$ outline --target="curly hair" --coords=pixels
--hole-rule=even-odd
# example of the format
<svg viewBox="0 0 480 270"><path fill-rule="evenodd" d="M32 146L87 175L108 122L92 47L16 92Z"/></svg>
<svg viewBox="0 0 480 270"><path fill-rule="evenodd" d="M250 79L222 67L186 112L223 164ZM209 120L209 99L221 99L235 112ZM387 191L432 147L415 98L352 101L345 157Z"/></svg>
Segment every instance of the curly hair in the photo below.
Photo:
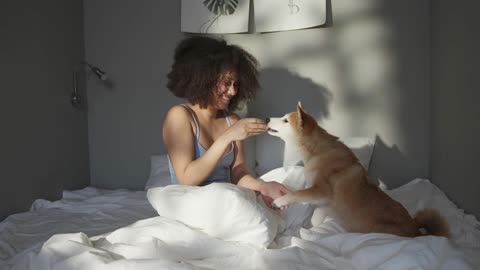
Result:
<svg viewBox="0 0 480 270"><path fill-rule="evenodd" d="M203 36L195 36L184 39L177 45L174 55L174 62L170 71L167 76L168 80L167 87L175 96L186 99L193 104L198 104L204 109L207 105L210 98L220 79L220 75L229 68L236 68L239 75L239 84L237 94L230 100L229 109L232 110L237 109L241 102L248 102L254 98L256 93L260 88L258 80L258 61L248 52L236 45L227 45L225 40L212 38Z"/></svg>

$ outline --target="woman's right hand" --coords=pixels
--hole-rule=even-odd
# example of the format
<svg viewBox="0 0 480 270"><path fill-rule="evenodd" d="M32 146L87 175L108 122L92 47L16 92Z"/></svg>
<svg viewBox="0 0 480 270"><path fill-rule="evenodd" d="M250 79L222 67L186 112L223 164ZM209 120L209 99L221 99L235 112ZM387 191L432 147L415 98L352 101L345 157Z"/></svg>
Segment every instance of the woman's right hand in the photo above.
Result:
<svg viewBox="0 0 480 270"><path fill-rule="evenodd" d="M255 118L245 118L239 120L228 129L224 134L231 141L238 141L243 140L249 137L258 135L268 130L268 126L261 119Z"/></svg>
<svg viewBox="0 0 480 270"><path fill-rule="evenodd" d="M275 181L270 181L272 182L265 182L261 185L260 190L259 190L262 195L263 199L265 203L268 207L273 208L272 204L274 200L281 197L290 192L291 191L284 186L284 185L279 183ZM288 204L279 208L282 210L284 210L288 208Z"/></svg>

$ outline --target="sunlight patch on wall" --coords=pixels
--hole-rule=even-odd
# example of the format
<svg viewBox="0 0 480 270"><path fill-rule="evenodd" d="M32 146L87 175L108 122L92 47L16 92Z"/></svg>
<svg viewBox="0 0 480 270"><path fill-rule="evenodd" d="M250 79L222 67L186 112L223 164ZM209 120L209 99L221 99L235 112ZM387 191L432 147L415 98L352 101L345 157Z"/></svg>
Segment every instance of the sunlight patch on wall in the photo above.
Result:
<svg viewBox="0 0 480 270"><path fill-rule="evenodd" d="M338 77L343 78L338 82L341 86L336 94L339 101L332 108L331 114L337 119L327 124L331 129L336 130L340 133L353 134L351 133L369 134L373 137L377 132L386 143L399 142L402 136L395 119L395 114L398 110L397 87L395 80L397 75L397 63L392 42L392 29L388 23L379 18L364 14L360 16L356 16L354 21L347 20L338 31L336 38L338 67L337 71L341 73ZM374 0L369 2L374 5ZM377 113L380 111L385 113Z"/></svg>
<svg viewBox="0 0 480 270"><path fill-rule="evenodd" d="M320 29L315 29L243 36L236 35L228 36L229 41L240 44L258 58L262 70L277 68L286 70L319 86L316 90L326 90L332 95L327 105L328 115L322 114L317 119L321 125L333 134L340 136L365 136L374 137L377 133L386 144L402 144L402 133L396 119L399 109L398 96L400 92L396 84L398 63L395 58L395 44L392 44L395 34L389 24L380 17L371 15L379 1L375 0L347 1L348 5L342 5L343 1L335 1L334 18L334 26ZM298 99L308 99L310 96L304 96L307 91L299 92L297 88L290 91L298 92ZM316 109L307 107L308 112ZM285 112L290 111L286 107Z"/></svg>
<svg viewBox="0 0 480 270"><path fill-rule="evenodd" d="M391 82L393 78L395 63L392 55L390 43L392 33L388 25L383 20L370 18L366 20L347 25L341 30L337 40L339 52L342 56L348 75L357 89L366 94L377 89L387 82Z"/></svg>
<svg viewBox="0 0 480 270"><path fill-rule="evenodd" d="M395 72L393 72L395 64L389 52L383 49L368 49L350 59L350 65L349 76L352 82L356 87L359 92L368 95L372 94L377 91L380 91L392 81Z"/></svg>
<svg viewBox="0 0 480 270"><path fill-rule="evenodd" d="M319 51L323 55L330 52L330 30L324 29L320 31L313 31L313 36L311 30L303 30L283 32L279 32L271 34L232 35L224 36L229 43L239 44L254 55L259 61L262 68L276 67L290 65L291 61L299 61L299 59L309 58L311 62L316 62Z"/></svg>

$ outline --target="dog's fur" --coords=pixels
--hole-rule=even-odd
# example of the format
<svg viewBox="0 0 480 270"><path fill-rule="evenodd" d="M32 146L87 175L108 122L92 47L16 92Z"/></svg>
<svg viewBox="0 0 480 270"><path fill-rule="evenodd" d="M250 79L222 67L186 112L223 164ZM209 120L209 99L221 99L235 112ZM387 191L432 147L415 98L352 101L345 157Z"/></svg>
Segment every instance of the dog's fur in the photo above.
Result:
<svg viewBox="0 0 480 270"><path fill-rule="evenodd" d="M404 207L399 203L392 199L377 186L369 182L366 172L351 150L336 138L319 126L314 118L305 112L299 101L296 112L291 112L280 118L271 118L267 119L270 135L277 136L284 140L286 144L294 144L302 154L305 168L305 175L312 185L308 188L291 192L275 200L272 205L279 207L298 202L316 204L328 204L333 211L334 215L347 231L365 233L373 232L394 234L399 236L412 237L428 234L449 237L449 228L445 220L435 210L427 209L419 211L413 219Z"/></svg>

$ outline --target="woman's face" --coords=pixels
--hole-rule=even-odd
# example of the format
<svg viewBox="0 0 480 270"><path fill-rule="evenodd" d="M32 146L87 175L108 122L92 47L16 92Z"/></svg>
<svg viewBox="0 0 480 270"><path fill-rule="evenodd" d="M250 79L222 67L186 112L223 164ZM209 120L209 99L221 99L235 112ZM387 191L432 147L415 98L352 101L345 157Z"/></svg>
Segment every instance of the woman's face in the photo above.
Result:
<svg viewBox="0 0 480 270"><path fill-rule="evenodd" d="M237 94L238 90L238 73L235 68L231 68L222 73L218 81L216 88L213 92L211 103L210 103L214 108L222 110L226 110L228 107L231 99Z"/></svg>

